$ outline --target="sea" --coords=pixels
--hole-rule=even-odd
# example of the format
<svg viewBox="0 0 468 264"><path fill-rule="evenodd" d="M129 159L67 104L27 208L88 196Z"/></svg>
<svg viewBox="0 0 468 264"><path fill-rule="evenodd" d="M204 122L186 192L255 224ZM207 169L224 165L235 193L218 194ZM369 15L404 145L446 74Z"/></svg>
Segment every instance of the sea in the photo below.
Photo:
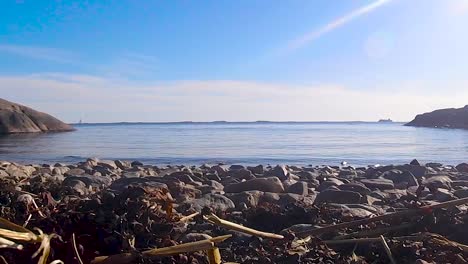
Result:
<svg viewBox="0 0 468 264"><path fill-rule="evenodd" d="M352 166L384 165L408 163L415 158L422 163L435 162L452 165L468 161L468 130L406 127L403 123L355 122L286 122L282 123L270 122L235 123L222 122L202 123L183 122L181 123L126 123L104 124L75 124L76 131L61 133L17 134L0 136L0 160L6 160L29 164L56 163L73 163L85 160L90 157L96 157L102 159L140 161L144 163L157 165L178 164L182 165L223 164L264 165L286 164L303 166L328 165L338 165L344 162Z"/></svg>

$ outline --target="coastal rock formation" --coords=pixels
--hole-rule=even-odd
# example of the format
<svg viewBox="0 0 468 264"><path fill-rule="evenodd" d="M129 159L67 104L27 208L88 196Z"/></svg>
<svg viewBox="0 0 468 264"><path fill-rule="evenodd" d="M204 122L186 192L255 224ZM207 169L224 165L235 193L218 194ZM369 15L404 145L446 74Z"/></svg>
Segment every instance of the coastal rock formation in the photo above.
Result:
<svg viewBox="0 0 468 264"><path fill-rule="evenodd" d="M454 108L446 109L442 109L438 110L428 113L421 114L416 116L414 120L404 125L407 126L424 127L447 128L451 128L468 129L468 105L464 107L456 109Z"/></svg>
<svg viewBox="0 0 468 264"><path fill-rule="evenodd" d="M72 131L73 127L45 113L39 112L28 107L11 102L0 98L0 134L20 133L24 133L62 131Z"/></svg>

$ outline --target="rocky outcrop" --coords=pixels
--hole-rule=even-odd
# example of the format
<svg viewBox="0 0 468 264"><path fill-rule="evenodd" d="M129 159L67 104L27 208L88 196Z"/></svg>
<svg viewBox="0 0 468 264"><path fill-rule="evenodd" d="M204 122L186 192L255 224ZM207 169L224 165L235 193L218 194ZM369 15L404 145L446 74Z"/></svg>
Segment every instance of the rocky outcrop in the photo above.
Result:
<svg viewBox="0 0 468 264"><path fill-rule="evenodd" d="M0 98L0 134L21 133L46 132L73 131L73 127L45 113L39 112L28 107L10 102Z"/></svg>
<svg viewBox="0 0 468 264"><path fill-rule="evenodd" d="M451 128L468 129L468 105L463 108L454 109L456 108L438 110L428 113L421 114L416 116L414 120L406 124L406 126L424 127L445 128Z"/></svg>

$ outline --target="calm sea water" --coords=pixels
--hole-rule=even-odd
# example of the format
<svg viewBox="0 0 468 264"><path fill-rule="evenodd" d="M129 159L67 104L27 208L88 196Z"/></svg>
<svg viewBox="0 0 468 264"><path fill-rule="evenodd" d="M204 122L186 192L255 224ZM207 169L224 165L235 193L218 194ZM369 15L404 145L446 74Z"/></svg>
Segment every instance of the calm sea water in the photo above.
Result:
<svg viewBox="0 0 468 264"><path fill-rule="evenodd" d="M10 160L28 163L61 162L79 162L89 157L96 157L107 159L139 160L146 163L157 164L196 164L224 162L230 164L286 164L309 165L338 164L345 160L351 165L364 165L402 163L407 163L415 158L423 162L441 162L445 164L455 164L468 161L468 131L456 130L406 127L399 123L384 124L380 123L191 123L193 124L110 124L76 125L76 132L0 136L0 160Z"/></svg>

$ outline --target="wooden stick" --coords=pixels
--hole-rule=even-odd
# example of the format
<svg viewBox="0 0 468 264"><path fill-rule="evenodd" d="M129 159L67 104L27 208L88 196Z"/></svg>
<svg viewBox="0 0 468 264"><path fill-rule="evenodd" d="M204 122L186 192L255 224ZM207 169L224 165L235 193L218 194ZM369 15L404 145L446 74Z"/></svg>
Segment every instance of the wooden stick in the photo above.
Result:
<svg viewBox="0 0 468 264"><path fill-rule="evenodd" d="M224 227L228 229L247 234L254 236L255 236L274 239L284 239L284 236L276 234L260 231L240 225L220 218L213 214L206 216L204 216L205 220L206 220L213 224Z"/></svg>
<svg viewBox="0 0 468 264"><path fill-rule="evenodd" d="M390 248L385 240L385 238L381 235L380 234L380 238L383 246L392 264L397 264L397 263L393 257L392 253Z"/></svg>
<svg viewBox="0 0 468 264"><path fill-rule="evenodd" d="M395 218L416 215L422 215L433 212L431 210L437 209L460 205L468 203L468 198L465 198L441 203L433 205L426 206L416 209L401 211L397 212L364 219L332 225L326 226L321 228L311 229L296 233L297 236L304 237L310 235L317 235L341 229L363 225L383 220L387 220Z"/></svg>
<svg viewBox="0 0 468 264"><path fill-rule="evenodd" d="M145 257L165 256L197 251L201 251L208 250L214 247L214 244L221 242L233 236L231 235L226 235L222 236L216 237L210 239L187 243L169 247L152 249L142 252L141 255ZM126 253L110 256L103 256L97 257L90 263L95 264L124 264L135 263L138 258L138 253Z"/></svg>
<svg viewBox="0 0 468 264"><path fill-rule="evenodd" d="M208 258L209 264L221 264L221 257L220 253L219 248L215 247L211 249L208 249L206 253Z"/></svg>
<svg viewBox="0 0 468 264"><path fill-rule="evenodd" d="M83 264L83 261L82 261L80 256L79 253L76 242L75 235L76 234L72 233L72 237L71 238L74 251L75 255L77 259L80 264Z"/></svg>
<svg viewBox="0 0 468 264"><path fill-rule="evenodd" d="M187 222L189 221L200 214L201 213L197 212L195 213L194 213L190 215L180 218L179 222Z"/></svg>

